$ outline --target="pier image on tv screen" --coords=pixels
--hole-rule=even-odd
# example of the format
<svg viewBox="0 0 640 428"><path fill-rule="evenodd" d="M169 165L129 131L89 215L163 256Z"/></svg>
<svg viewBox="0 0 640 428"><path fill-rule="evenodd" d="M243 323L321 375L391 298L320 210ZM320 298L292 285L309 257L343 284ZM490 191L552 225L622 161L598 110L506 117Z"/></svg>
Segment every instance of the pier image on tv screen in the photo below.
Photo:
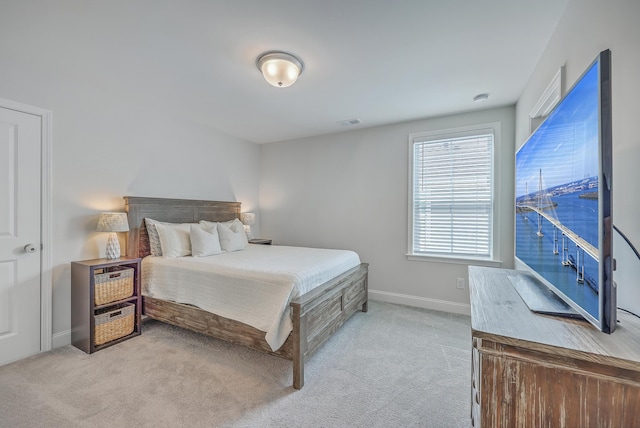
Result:
<svg viewBox="0 0 640 428"><path fill-rule="evenodd" d="M599 320L599 205L598 201L599 171L599 86L598 65L596 61L516 154L516 184L515 247L516 257L542 277L594 319Z"/></svg>

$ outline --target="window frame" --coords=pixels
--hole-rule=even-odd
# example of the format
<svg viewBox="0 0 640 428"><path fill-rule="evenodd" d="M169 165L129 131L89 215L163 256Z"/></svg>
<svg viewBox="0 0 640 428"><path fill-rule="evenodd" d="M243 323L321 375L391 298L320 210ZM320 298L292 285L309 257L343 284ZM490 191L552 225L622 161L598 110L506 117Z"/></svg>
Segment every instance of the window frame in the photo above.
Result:
<svg viewBox="0 0 640 428"><path fill-rule="evenodd" d="M470 264L469 262L497 267L501 266L499 245L500 241L500 212L497 202L497 198L500 193L501 129L501 122L492 122L477 125L413 133L409 134L408 141L408 228L408 249L407 256L408 260L427 261L434 261L448 263ZM492 196L491 207L492 211L491 234L490 238L491 248L489 257L478 257L459 255L431 254L419 254L413 252L414 192L414 145L418 142L433 140L451 139L486 134L493 133L493 147Z"/></svg>

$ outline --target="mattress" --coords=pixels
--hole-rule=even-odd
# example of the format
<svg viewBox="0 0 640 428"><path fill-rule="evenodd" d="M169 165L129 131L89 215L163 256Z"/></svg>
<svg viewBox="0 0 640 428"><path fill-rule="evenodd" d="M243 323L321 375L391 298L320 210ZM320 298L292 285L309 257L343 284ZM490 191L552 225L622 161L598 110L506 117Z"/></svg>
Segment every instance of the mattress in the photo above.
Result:
<svg viewBox="0 0 640 428"><path fill-rule="evenodd" d="M282 246L252 245L245 250L204 257L186 257L172 258L147 256L142 261L142 294L153 298L189 304L224 317L244 323L265 332L265 339L274 352L280 348L292 330L292 323L289 303L294 299L333 278L360 264L359 256L354 251Z"/></svg>

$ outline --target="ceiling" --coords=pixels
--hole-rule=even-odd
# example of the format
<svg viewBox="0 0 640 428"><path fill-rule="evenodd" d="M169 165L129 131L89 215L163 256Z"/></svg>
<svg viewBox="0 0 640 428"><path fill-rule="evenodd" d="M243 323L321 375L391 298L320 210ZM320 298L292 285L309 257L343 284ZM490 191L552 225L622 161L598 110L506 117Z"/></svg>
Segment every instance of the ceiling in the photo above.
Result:
<svg viewBox="0 0 640 428"><path fill-rule="evenodd" d="M219 0L113 0L106 2L67 1L43 2L47 24L55 26L56 43L50 43L52 54L81 57L84 65L74 72L87 74L104 89L125 94L131 99L137 97L238 138L258 143L288 140L459 112L514 104L520 96L569 0ZM306 66L297 83L289 88L273 88L263 80L255 64L256 57L266 50L285 50L300 57ZM345 127L336 122L358 118L363 124ZM490 93L488 101L474 104L473 97L481 93Z"/></svg>

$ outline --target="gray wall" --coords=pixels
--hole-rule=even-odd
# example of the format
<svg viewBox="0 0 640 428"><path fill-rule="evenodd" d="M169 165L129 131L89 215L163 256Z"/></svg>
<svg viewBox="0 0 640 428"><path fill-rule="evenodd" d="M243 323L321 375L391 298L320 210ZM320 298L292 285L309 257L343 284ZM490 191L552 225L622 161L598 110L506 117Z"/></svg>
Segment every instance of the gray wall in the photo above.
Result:
<svg viewBox="0 0 640 428"><path fill-rule="evenodd" d="M640 181L640 138L638 112L640 96L640 17L640 2L636 0L573 0L568 5L562 18L517 105L516 114L516 147L520 146L527 138L529 131L529 112L548 83L561 66L565 66L565 86L569 89L602 49L612 50L613 154L613 196L614 200L613 213L614 223L640 250L640 224L638 215L640 208L638 185ZM618 285L618 301L620 306L640 314L640 264L619 235L614 234L614 256L618 261L618 269L614 274L614 279Z"/></svg>
<svg viewBox="0 0 640 428"><path fill-rule="evenodd" d="M502 123L501 184L498 194L500 221L500 255L506 266L511 266L513 261L512 227L514 131L515 107L505 107L474 112L292 141L273 143L261 146L260 215L259 221L263 237L274 239L277 244L351 249L358 252L362 260L370 263L370 288L372 298L462 313L468 313L468 289L456 289L456 278L467 278L467 264L414 261L407 260L408 220L408 137L410 133L453 128L493 122Z"/></svg>
<svg viewBox="0 0 640 428"><path fill-rule="evenodd" d="M17 1L11 14L4 7L0 17L0 97L51 110L53 114L53 301L53 346L59 346L70 342L70 261L103 257L107 235L94 232L99 212L105 210L124 210L123 195L241 201L245 210L253 210L258 204L259 146L227 136L194 121L178 112L160 108L155 101L160 93L140 91L133 93L120 89L117 82L96 81L95 76L82 72L86 65L87 58L70 53L77 49L70 43L82 44L82 36L66 37L62 27L67 30L84 24L66 20L73 15L52 10L43 17L27 7L19 9Z"/></svg>

